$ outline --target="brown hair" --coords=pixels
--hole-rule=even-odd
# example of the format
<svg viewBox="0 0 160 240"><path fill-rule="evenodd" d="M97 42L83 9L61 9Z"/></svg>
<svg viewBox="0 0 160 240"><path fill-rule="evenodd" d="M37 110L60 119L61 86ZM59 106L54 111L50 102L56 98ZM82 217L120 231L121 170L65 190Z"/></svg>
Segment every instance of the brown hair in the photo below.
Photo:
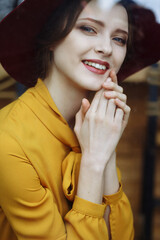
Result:
<svg viewBox="0 0 160 240"><path fill-rule="evenodd" d="M36 58L36 72L37 78L41 78L42 79L46 78L49 72L53 57L52 51L50 50L51 46L53 48L71 32L79 15L85 6L91 0L65 0L52 14L40 33L37 38L37 40L36 47L37 45L36 53L37 51Z"/></svg>

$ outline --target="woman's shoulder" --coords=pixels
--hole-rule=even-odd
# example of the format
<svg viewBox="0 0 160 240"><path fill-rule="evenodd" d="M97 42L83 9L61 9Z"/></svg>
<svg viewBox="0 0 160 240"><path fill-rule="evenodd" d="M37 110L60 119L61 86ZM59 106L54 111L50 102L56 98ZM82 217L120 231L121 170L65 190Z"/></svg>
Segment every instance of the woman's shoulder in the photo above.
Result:
<svg viewBox="0 0 160 240"><path fill-rule="evenodd" d="M14 101L0 110L0 134L3 132L12 132L16 134L17 135L20 129L24 129L28 126L31 125L34 120L34 114L21 99L22 98L18 98L18 99ZM26 95L26 93L22 94L25 95ZM34 105L34 102L33 103Z"/></svg>
<svg viewBox="0 0 160 240"><path fill-rule="evenodd" d="M0 112L0 130L2 130L5 126L13 113L15 108L16 108L18 101L19 100L16 100L14 101L1 109Z"/></svg>
<svg viewBox="0 0 160 240"><path fill-rule="evenodd" d="M19 141L17 141L19 137L19 127L20 125L18 120L19 118L20 111L18 111L19 105L19 101L18 99L14 101L0 110L0 163L2 164L4 158L5 160L8 155L9 155L9 152L13 152L12 150L14 149L15 151L18 147L19 149Z"/></svg>
<svg viewBox="0 0 160 240"><path fill-rule="evenodd" d="M26 143L30 142L31 138L35 136L36 132L35 128L36 124L38 129L39 125L34 113L26 104L25 102L21 100L21 98L18 98L18 99L14 101L0 110L0 155L7 153L9 151L13 152L11 150L13 146L13 149L20 149L20 148L24 150L24 146L26 146ZM26 94L25 92L22 96L23 100L23 95L27 95Z"/></svg>

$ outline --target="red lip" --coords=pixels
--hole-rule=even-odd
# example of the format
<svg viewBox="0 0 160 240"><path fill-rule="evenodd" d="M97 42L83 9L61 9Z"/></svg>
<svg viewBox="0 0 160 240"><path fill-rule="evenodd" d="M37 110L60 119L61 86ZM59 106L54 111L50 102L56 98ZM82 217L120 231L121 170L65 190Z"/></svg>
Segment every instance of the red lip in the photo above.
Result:
<svg viewBox="0 0 160 240"><path fill-rule="evenodd" d="M110 68L110 64L108 62L96 59L85 59L84 61L83 59L83 63L85 61L97 63L102 65L107 66L105 67L109 69Z"/></svg>
<svg viewBox="0 0 160 240"><path fill-rule="evenodd" d="M110 67L109 63L107 62L96 59L85 59L87 60L83 60L82 62L87 69L92 72L98 74L102 75L106 73L106 72ZM85 61L91 62L103 65L107 68L105 70L101 69L98 69L92 66L85 64Z"/></svg>

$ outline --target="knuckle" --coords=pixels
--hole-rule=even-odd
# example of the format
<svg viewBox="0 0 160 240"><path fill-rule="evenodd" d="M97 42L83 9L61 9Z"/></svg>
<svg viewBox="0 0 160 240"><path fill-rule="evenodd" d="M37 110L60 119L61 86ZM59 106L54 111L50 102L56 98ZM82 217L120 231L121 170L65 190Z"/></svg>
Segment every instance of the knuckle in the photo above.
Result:
<svg viewBox="0 0 160 240"><path fill-rule="evenodd" d="M109 99L108 103L109 101L109 104L114 104L115 99L114 101L114 99Z"/></svg>
<svg viewBox="0 0 160 240"><path fill-rule="evenodd" d="M122 109L118 108L117 109L118 114L123 114L124 113Z"/></svg>
<svg viewBox="0 0 160 240"><path fill-rule="evenodd" d="M116 91L113 91L113 96L116 97L118 95Z"/></svg>
<svg viewBox="0 0 160 240"><path fill-rule="evenodd" d="M86 119L89 121L93 121L95 116L96 115L92 112L88 112L90 113L86 114Z"/></svg>
<svg viewBox="0 0 160 240"><path fill-rule="evenodd" d="M119 88L119 89L121 93L123 93L123 89L120 85Z"/></svg>
<svg viewBox="0 0 160 240"><path fill-rule="evenodd" d="M105 119L101 116L103 115L97 114L95 117L95 122L98 123L102 123L104 120Z"/></svg>
<svg viewBox="0 0 160 240"><path fill-rule="evenodd" d="M117 97L117 92L113 90L113 91L108 92L110 97L115 98Z"/></svg>
<svg viewBox="0 0 160 240"><path fill-rule="evenodd" d="M128 106L126 106L126 110L129 114L131 112L131 108Z"/></svg>
<svg viewBox="0 0 160 240"><path fill-rule="evenodd" d="M125 109L126 105L126 103L122 101L121 100L121 105L122 109ZM119 109L120 109L120 108L119 107Z"/></svg>
<svg viewBox="0 0 160 240"><path fill-rule="evenodd" d="M121 130L121 125L117 123L116 122L113 126L113 131L117 133L118 132Z"/></svg>
<svg viewBox="0 0 160 240"><path fill-rule="evenodd" d="M127 97L124 93L123 96L124 101L127 101Z"/></svg>

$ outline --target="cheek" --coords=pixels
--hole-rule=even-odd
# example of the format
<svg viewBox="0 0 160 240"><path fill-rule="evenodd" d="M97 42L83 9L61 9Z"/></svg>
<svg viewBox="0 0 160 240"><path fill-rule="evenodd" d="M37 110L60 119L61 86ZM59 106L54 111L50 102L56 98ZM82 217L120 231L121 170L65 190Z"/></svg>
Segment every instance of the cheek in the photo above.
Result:
<svg viewBox="0 0 160 240"><path fill-rule="evenodd" d="M54 62L62 65L66 64L66 61L71 61L72 56L72 52L74 52L74 48L72 43L69 41L67 40L69 39L66 39L53 50Z"/></svg>

